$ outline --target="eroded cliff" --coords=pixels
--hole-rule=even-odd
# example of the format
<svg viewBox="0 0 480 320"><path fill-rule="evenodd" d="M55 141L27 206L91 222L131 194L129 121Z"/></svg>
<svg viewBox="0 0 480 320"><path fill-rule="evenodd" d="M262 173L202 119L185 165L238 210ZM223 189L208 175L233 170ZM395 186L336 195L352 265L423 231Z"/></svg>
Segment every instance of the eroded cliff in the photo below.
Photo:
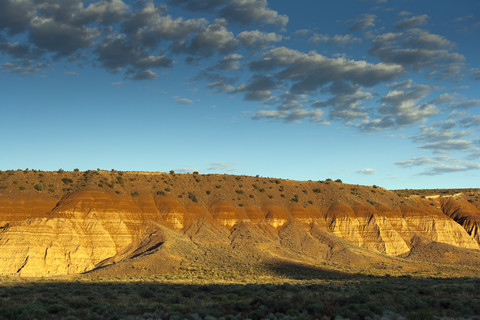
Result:
<svg viewBox="0 0 480 320"><path fill-rule="evenodd" d="M315 265L327 262L364 267L393 264L400 268L409 269L410 260L389 257L411 257L417 244L439 243L477 252L479 248L478 224L480 215L477 193L427 197L415 196L403 197L382 188L352 185L329 181L305 182L243 176L154 174L95 171L83 172L58 172L46 173L18 171L0 175L0 184L5 187L0 190L0 274L28 276L49 276L81 273L94 269L148 256L164 266L177 265L183 261L203 259L212 250L219 250L223 256L236 255L252 261L266 261L281 259Z"/></svg>

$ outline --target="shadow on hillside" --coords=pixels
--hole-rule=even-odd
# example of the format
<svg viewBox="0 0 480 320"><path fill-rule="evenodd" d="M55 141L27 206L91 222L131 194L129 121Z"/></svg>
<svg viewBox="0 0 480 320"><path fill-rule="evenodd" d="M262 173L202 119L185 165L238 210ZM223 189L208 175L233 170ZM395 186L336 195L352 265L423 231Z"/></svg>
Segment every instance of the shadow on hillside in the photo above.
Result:
<svg viewBox="0 0 480 320"><path fill-rule="evenodd" d="M297 263L289 261L279 261L281 262L269 263L264 265L270 272L283 278L295 280L308 280L331 279L343 279L360 278L364 278L367 276L355 274L319 267L306 265L301 263Z"/></svg>

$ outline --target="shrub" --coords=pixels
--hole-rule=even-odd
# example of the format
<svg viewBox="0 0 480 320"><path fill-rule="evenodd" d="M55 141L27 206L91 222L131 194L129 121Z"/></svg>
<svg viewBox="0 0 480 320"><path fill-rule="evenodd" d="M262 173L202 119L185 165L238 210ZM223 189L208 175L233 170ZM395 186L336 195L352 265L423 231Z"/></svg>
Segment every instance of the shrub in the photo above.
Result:
<svg viewBox="0 0 480 320"><path fill-rule="evenodd" d="M68 178L62 178L62 180L61 178L62 182L66 183L64 184L69 184L73 183L73 180Z"/></svg>
<svg viewBox="0 0 480 320"><path fill-rule="evenodd" d="M76 168L72 171L77 172L79 172L79 170L80 169Z"/></svg>
<svg viewBox="0 0 480 320"><path fill-rule="evenodd" d="M139 195L138 191L135 191L131 193L131 196L134 197L138 197Z"/></svg>
<svg viewBox="0 0 480 320"><path fill-rule="evenodd" d="M44 190L44 185L40 183L35 185L34 184L34 189L38 190L36 191L40 191Z"/></svg>
<svg viewBox="0 0 480 320"><path fill-rule="evenodd" d="M190 192L188 194L188 198L190 199L194 202L198 202L197 198L195 194L196 193Z"/></svg>
<svg viewBox="0 0 480 320"><path fill-rule="evenodd" d="M171 175L175 175L175 171L174 170L170 170L169 172Z"/></svg>
<svg viewBox="0 0 480 320"><path fill-rule="evenodd" d="M336 179L335 182L340 183L342 183L342 180L340 179Z"/></svg>
<svg viewBox="0 0 480 320"><path fill-rule="evenodd" d="M298 195L294 195L294 197L290 200L294 202L299 202L299 198Z"/></svg>

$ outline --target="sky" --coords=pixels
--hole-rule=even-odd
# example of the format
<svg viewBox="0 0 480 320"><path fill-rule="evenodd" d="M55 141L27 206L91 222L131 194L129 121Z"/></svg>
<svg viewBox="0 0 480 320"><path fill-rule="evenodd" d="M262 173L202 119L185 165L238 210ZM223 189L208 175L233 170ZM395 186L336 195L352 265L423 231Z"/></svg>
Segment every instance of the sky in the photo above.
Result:
<svg viewBox="0 0 480 320"><path fill-rule="evenodd" d="M349 0L327 1L301 0L168 0L164 1L94 0L1 0L0 8L0 169L81 170L167 171L235 174L303 180L341 179L345 183L382 186L391 189L416 188L464 188L480 186L480 2L476 0Z"/></svg>

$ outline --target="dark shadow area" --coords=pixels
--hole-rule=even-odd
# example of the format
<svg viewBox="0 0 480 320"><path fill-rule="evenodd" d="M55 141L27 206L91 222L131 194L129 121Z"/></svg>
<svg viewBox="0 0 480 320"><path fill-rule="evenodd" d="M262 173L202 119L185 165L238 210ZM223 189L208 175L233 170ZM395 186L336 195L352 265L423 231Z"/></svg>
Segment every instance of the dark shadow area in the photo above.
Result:
<svg viewBox="0 0 480 320"><path fill-rule="evenodd" d="M264 265L267 270L272 273L281 277L296 280L308 280L331 279L337 279L362 278L367 276L343 272L325 268L307 265L305 264L288 261L280 261L275 263L269 263Z"/></svg>
<svg viewBox="0 0 480 320"><path fill-rule="evenodd" d="M381 318L386 319L437 319L444 317L480 320L480 278L443 279L403 277L360 277L348 276L343 278L338 275L336 279L329 280L307 281L296 284L289 283L271 284L187 284L159 282L153 278L140 282L136 280L112 281L89 279L68 282L62 281L7 279L0 282L0 319L211 319L307 319L318 318L331 319L337 316L353 319Z"/></svg>

